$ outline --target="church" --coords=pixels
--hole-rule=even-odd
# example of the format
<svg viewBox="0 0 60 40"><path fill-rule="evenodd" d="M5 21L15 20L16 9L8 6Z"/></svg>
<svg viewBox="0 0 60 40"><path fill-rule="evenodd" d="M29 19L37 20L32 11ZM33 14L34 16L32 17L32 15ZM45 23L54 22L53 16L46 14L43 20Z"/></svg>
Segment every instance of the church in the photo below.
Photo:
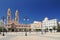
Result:
<svg viewBox="0 0 60 40"><path fill-rule="evenodd" d="M19 14L18 10L16 10L15 15L15 19L13 21L11 18L12 13L11 15L11 10L12 9L8 8L7 13L7 21L8 31L14 31L12 32L19 31L25 31L26 28L28 32L30 29L31 31L31 27L30 24L20 24L19 21L19 17L18 12Z"/></svg>

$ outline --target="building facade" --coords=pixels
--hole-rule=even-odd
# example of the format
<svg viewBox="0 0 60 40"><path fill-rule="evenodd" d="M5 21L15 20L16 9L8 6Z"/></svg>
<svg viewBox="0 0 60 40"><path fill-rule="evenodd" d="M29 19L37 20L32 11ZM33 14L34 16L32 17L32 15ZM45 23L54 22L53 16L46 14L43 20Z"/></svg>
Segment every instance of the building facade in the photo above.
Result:
<svg viewBox="0 0 60 40"><path fill-rule="evenodd" d="M59 27L60 26L60 22L58 22Z"/></svg>
<svg viewBox="0 0 60 40"><path fill-rule="evenodd" d="M26 25L28 24L20 24L19 21L19 17L18 12L19 14L18 10L16 10L15 15L15 19L13 21L11 18L11 9L9 8L7 12L7 23L8 31L24 31L25 27L26 28L29 30L30 28L30 24Z"/></svg>
<svg viewBox="0 0 60 40"><path fill-rule="evenodd" d="M42 25L42 23L38 21L34 21L31 25L31 27L32 31L36 31L36 29L41 29Z"/></svg>
<svg viewBox="0 0 60 40"><path fill-rule="evenodd" d="M58 20L56 19L54 19L48 20L47 16L42 22L42 28L44 29L48 28L49 29L53 29L53 27L57 28L58 24Z"/></svg>
<svg viewBox="0 0 60 40"><path fill-rule="evenodd" d="M28 31L30 30L34 31L32 30L39 29L44 29L48 28L49 29L53 29L53 27L57 28L58 24L58 20L56 19L52 19L50 20L46 17L42 22L38 21L35 21L31 24L20 24L19 21L19 14L18 10L16 10L15 15L15 17L13 21L11 18L12 13L11 15L11 10L12 9L8 8L7 13L7 25L6 26L8 27L6 27L8 31L25 31L26 28ZM0 24L1 26L1 22Z"/></svg>

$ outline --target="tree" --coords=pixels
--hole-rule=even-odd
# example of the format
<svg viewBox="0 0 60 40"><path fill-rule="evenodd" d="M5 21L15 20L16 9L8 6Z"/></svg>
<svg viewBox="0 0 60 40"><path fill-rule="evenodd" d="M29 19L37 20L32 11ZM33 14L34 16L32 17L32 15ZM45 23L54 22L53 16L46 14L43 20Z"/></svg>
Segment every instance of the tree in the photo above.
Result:
<svg viewBox="0 0 60 40"><path fill-rule="evenodd" d="M54 33L56 29L57 30L56 26L53 27Z"/></svg>
<svg viewBox="0 0 60 40"><path fill-rule="evenodd" d="M60 32L60 26L57 27L57 32Z"/></svg>
<svg viewBox="0 0 60 40"><path fill-rule="evenodd" d="M25 28L24 30L26 33L27 29L27 28Z"/></svg>
<svg viewBox="0 0 60 40"><path fill-rule="evenodd" d="M46 27L45 32L48 32L48 28L47 29Z"/></svg>
<svg viewBox="0 0 60 40"><path fill-rule="evenodd" d="M56 27L54 25L53 30L56 30Z"/></svg>
<svg viewBox="0 0 60 40"><path fill-rule="evenodd" d="M50 30L51 33L52 31L52 29L48 29Z"/></svg>
<svg viewBox="0 0 60 40"><path fill-rule="evenodd" d="M36 31L41 31L41 29L36 29Z"/></svg>
<svg viewBox="0 0 60 40"><path fill-rule="evenodd" d="M2 31L2 28L0 26L0 31Z"/></svg>

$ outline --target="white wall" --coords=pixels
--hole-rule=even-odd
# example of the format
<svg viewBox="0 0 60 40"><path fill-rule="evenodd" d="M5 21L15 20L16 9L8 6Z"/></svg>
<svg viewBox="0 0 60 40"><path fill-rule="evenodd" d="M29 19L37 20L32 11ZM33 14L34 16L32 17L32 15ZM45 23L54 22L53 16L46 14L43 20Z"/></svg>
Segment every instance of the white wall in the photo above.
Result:
<svg viewBox="0 0 60 40"><path fill-rule="evenodd" d="M51 28L52 29L55 25L57 28L58 23L57 25L57 19L53 19L51 20L47 20L46 22L46 20L42 22L43 29L44 28L49 28L47 29Z"/></svg>

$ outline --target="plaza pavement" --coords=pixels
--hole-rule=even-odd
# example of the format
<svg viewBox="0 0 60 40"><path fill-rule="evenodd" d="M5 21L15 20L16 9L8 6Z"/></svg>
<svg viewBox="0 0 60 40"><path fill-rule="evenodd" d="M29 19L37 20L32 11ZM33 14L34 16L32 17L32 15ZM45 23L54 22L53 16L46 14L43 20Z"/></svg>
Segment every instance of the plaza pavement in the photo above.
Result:
<svg viewBox="0 0 60 40"><path fill-rule="evenodd" d="M2 36L2 32L0 35L0 40L60 40L60 33L59 32L55 33L49 33L49 32L45 34L45 32L42 36L41 32L30 32L32 33L28 32L28 34L27 32L28 36L25 36L25 32L9 32L6 34L5 32L5 36Z"/></svg>

